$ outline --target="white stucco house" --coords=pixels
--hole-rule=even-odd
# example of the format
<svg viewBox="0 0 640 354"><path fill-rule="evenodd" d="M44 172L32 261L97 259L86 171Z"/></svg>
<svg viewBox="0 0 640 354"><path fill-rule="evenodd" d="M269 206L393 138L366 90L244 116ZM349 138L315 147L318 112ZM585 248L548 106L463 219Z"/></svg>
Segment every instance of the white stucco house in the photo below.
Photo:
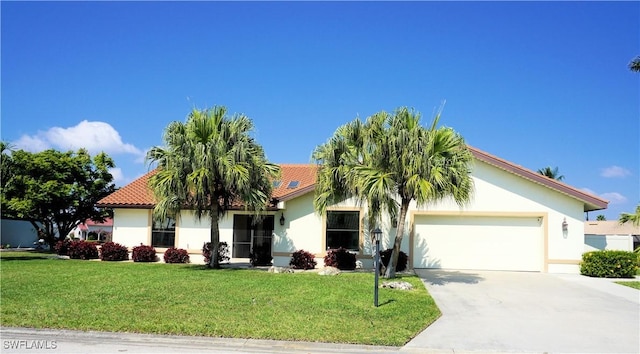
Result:
<svg viewBox="0 0 640 354"><path fill-rule="evenodd" d="M630 222L621 224L617 221L585 221L585 251L608 250L616 250L631 251L640 246L640 226L635 226Z"/></svg>
<svg viewBox="0 0 640 354"><path fill-rule="evenodd" d="M605 209L608 201L477 149L470 147L474 157L472 172L475 190L472 202L463 208L447 201L421 207L411 205L401 249L409 256L409 267L477 270L499 270L578 273L581 256L585 250L584 235L584 212ZM333 206L322 216L314 211L313 203L317 166L282 164L282 179L274 182L273 203L262 222L254 224L250 213L240 209L229 212L220 224L221 240L230 244L232 260L246 258L253 247L269 247L276 266L287 266L292 252L301 249L315 253L320 267L327 249L343 247L353 250L366 267L371 267L372 242L364 223L366 208L349 200ZM209 223L198 223L189 211L174 220L152 221L153 196L146 184L152 171L99 201L99 206L113 208L113 241L132 247L140 244L153 245L160 252L171 246L187 249L190 253L199 254L203 244L209 240ZM380 227L384 232L381 249L389 248L396 234L395 220L385 217Z"/></svg>

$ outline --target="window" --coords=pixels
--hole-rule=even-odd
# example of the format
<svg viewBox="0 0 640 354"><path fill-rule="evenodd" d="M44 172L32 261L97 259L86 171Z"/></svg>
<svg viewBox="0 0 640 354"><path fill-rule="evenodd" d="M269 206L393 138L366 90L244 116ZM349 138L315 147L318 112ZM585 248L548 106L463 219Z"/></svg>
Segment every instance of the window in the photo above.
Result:
<svg viewBox="0 0 640 354"><path fill-rule="evenodd" d="M342 247L349 250L355 251L359 251L360 227L360 215L359 211L327 211L326 218L326 243L327 249L336 249Z"/></svg>
<svg viewBox="0 0 640 354"><path fill-rule="evenodd" d="M164 248L165 247L174 247L175 239L175 220L169 217L165 220L154 220L152 228L152 246Z"/></svg>
<svg viewBox="0 0 640 354"><path fill-rule="evenodd" d="M299 181L290 181L287 187L289 189L294 189L298 187L299 183Z"/></svg>
<svg viewBox="0 0 640 354"><path fill-rule="evenodd" d="M277 181L273 181L272 184L273 188L277 188L281 186L282 182L283 181L275 180Z"/></svg>

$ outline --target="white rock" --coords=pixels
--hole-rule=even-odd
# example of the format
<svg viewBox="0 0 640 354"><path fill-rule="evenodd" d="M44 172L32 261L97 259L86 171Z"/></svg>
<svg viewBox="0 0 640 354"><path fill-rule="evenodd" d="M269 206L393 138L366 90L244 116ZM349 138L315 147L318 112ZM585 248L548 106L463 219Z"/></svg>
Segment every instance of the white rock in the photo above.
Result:
<svg viewBox="0 0 640 354"><path fill-rule="evenodd" d="M340 270L338 268L334 267L324 267L317 273L320 275L336 275L340 274Z"/></svg>
<svg viewBox="0 0 640 354"><path fill-rule="evenodd" d="M389 282L384 282L381 286L381 287L386 288L396 289L405 290L411 290L414 288L413 287L410 283L402 281L393 281Z"/></svg>

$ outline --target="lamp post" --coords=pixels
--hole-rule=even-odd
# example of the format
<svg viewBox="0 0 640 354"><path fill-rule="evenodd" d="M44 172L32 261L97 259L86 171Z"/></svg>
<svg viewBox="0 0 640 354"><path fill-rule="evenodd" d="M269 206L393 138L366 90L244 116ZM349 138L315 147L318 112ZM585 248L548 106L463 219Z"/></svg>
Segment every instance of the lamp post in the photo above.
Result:
<svg viewBox="0 0 640 354"><path fill-rule="evenodd" d="M379 278L380 256L380 245L379 245L382 234L382 232L377 226L372 232L375 244L374 265L375 278L374 295L374 306L378 308L378 288Z"/></svg>

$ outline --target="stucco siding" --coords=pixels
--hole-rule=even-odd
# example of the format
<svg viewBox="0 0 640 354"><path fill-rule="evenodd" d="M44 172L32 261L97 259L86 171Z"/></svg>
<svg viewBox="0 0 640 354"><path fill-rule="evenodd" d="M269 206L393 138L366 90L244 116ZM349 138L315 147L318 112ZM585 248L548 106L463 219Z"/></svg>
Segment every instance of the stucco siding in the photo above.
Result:
<svg viewBox="0 0 640 354"><path fill-rule="evenodd" d="M130 248L141 244L148 245L150 244L151 231L150 224L151 210L147 209L114 209L113 228L113 233L112 238L113 242L121 244Z"/></svg>
<svg viewBox="0 0 640 354"><path fill-rule="evenodd" d="M630 235L591 235L587 234L585 237L585 246L584 250L585 252L601 250L614 250L633 251L633 237Z"/></svg>

